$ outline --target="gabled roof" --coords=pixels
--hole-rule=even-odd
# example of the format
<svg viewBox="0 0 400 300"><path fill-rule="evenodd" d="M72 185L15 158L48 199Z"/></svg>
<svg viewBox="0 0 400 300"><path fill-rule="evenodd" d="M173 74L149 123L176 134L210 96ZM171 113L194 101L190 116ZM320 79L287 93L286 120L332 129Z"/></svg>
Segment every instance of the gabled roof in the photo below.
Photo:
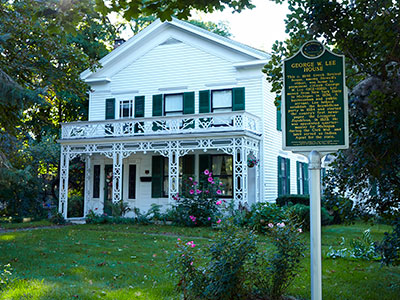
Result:
<svg viewBox="0 0 400 300"><path fill-rule="evenodd" d="M162 22L158 19L120 46L101 59L100 62L102 68L106 67L118 57L129 50L155 31L167 26L173 26L197 35L213 42L229 48L233 50L247 55L254 58L248 61L262 61L263 65L270 57L270 54L230 39L208 31L204 29L185 21L182 21L174 18L170 21ZM87 81L87 78L97 72L87 69L81 73L81 79Z"/></svg>

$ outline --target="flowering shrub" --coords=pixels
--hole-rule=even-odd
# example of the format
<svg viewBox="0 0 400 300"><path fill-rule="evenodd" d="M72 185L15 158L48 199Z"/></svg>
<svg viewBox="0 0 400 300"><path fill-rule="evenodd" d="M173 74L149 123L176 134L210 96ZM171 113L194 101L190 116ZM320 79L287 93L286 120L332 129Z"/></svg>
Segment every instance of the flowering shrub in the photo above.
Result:
<svg viewBox="0 0 400 300"><path fill-rule="evenodd" d="M260 252L254 257L251 277L255 287L255 293L263 297L267 296L272 300L276 300L280 299L292 282L299 271L301 259L305 250L305 245L301 238L302 230L297 223L292 220L288 220L286 222L270 223L266 227L265 233L271 243L274 247L274 250L270 252Z"/></svg>
<svg viewBox="0 0 400 300"><path fill-rule="evenodd" d="M247 160L247 163L248 167L252 168L253 167L257 166L259 162L259 159L257 159L253 156L249 156Z"/></svg>
<svg viewBox="0 0 400 300"><path fill-rule="evenodd" d="M273 203L264 203L260 202L252 205L250 212L246 216L248 222L243 222L250 228L262 233L266 232L266 227L268 223L276 223L285 218L285 214L286 212L285 208L282 208Z"/></svg>
<svg viewBox="0 0 400 300"><path fill-rule="evenodd" d="M220 189L221 185L218 180L215 180L212 176L212 172L205 170L200 183L190 177L183 179L183 185L182 194L174 198L176 201L173 208L175 212L174 222L180 225L191 226L209 226L217 219L222 201L217 198L222 193Z"/></svg>
<svg viewBox="0 0 400 300"><path fill-rule="evenodd" d="M182 291L185 299L213 299L217 300L240 299L280 299L295 277L300 267L300 259L303 255L305 248L301 238L302 230L290 220L266 224L266 234L274 248L270 251L259 251L257 247L257 236L251 231L238 227L232 223L224 220L221 225L222 230L218 231L214 237L214 241L211 246L200 250L194 242L188 242L178 241L176 253L171 261L171 265L178 280L178 289Z"/></svg>
<svg viewBox="0 0 400 300"><path fill-rule="evenodd" d="M12 283L13 279L12 269L10 265L11 264L8 264L3 266L3 270L0 270L0 290L4 290Z"/></svg>

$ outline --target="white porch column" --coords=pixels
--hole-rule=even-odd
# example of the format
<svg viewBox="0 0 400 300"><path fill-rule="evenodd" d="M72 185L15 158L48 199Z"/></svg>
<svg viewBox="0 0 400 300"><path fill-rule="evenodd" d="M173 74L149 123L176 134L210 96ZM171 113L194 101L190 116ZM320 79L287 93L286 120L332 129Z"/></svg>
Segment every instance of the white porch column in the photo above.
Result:
<svg viewBox="0 0 400 300"><path fill-rule="evenodd" d="M90 155L87 155L85 158L85 182L84 201L84 210L83 217L87 217L86 216L88 212L88 202L90 201L91 197L91 159Z"/></svg>
<svg viewBox="0 0 400 300"><path fill-rule="evenodd" d="M179 192L179 157L178 150L176 149L170 149L168 154L169 168L169 194L168 192L169 199L169 203L173 203L173 197L177 195Z"/></svg>
<svg viewBox="0 0 400 300"><path fill-rule="evenodd" d="M113 145L113 178L112 182L113 186L113 193L112 195L113 203L117 202L122 199L122 165L123 157L118 148L116 145Z"/></svg>
<svg viewBox="0 0 400 300"><path fill-rule="evenodd" d="M60 173L59 196L59 213L61 213L65 219L66 217L67 219L68 203L68 187L69 167L69 163L70 155L68 146L61 146L60 169Z"/></svg>
<svg viewBox="0 0 400 300"><path fill-rule="evenodd" d="M247 154L245 142L245 138L235 138L235 146L233 151L234 177L234 198L237 205L239 202L246 203L248 202L248 183L247 160Z"/></svg>

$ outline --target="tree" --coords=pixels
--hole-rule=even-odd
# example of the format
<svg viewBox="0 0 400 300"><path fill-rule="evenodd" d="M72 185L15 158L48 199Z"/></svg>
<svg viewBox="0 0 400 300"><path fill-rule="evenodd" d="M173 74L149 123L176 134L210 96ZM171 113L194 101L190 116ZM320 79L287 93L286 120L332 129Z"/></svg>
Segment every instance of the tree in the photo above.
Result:
<svg viewBox="0 0 400 300"><path fill-rule="evenodd" d="M255 6L251 4L251 0L210 0L206 1L202 0L181 0L177 1L163 0L145 0L135 1L115 0L110 3L104 0L96 0L96 9L104 15L106 15L112 12L122 12L123 16L126 20L136 19L143 17L154 16L163 20L171 19L171 16L175 16L180 19L188 19L192 10L199 10L208 13L218 10L222 11L226 7L232 8L235 12L239 12L245 9L250 9Z"/></svg>
<svg viewBox="0 0 400 300"><path fill-rule="evenodd" d="M319 39L335 52L346 55L346 83L349 89L350 149L343 151L339 151L333 164L334 171L330 172L329 184L334 189L338 189L343 194L347 192L363 200L359 205L364 210L377 212L387 217L394 217L399 214L400 186L400 107L400 9L397 1L351 0L335 1L313 0L288 0L290 13L285 21L289 39L283 42L278 40L273 47L272 59L263 69L272 85L272 90L278 94L277 101L279 103L282 86L282 59L294 55L306 40ZM378 194L371 192L371 186L378 186ZM276 0L275 2L281 3L284 1Z"/></svg>

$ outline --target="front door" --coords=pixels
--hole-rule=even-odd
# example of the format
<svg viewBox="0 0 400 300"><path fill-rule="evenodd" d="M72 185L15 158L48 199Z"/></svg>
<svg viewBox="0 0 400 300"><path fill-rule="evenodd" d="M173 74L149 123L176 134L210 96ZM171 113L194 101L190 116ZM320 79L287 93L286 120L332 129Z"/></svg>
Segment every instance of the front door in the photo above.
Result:
<svg viewBox="0 0 400 300"><path fill-rule="evenodd" d="M112 215L112 204L113 176L113 166L111 165L105 165L105 173L104 194L104 214L111 215Z"/></svg>

